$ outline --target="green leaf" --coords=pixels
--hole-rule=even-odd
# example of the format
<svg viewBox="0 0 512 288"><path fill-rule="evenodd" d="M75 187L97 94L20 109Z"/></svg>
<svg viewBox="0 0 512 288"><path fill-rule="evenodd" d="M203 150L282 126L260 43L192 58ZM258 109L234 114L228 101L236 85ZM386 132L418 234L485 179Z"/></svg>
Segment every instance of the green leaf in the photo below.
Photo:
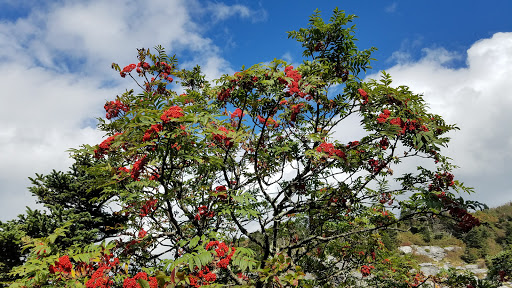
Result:
<svg viewBox="0 0 512 288"><path fill-rule="evenodd" d="M139 278L138 280L137 278L137 283L143 288L151 288L148 282L149 281L147 281L143 279Z"/></svg>
<svg viewBox="0 0 512 288"><path fill-rule="evenodd" d="M189 243L189 247L193 248L194 247L197 245L200 239L200 237L199 236L195 236L195 237L191 239Z"/></svg>

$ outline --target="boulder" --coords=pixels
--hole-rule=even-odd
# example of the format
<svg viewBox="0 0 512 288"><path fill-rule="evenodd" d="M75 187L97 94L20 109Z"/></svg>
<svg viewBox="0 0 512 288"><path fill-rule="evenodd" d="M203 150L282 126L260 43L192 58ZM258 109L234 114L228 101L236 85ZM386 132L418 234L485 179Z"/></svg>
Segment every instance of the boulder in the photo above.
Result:
<svg viewBox="0 0 512 288"><path fill-rule="evenodd" d="M423 263L419 264L420 267L420 271L424 273L426 276L437 275L441 269L432 263Z"/></svg>
<svg viewBox="0 0 512 288"><path fill-rule="evenodd" d="M416 246L415 249L417 254L424 255L436 261L440 261L445 257L447 253L446 253L445 249L442 248L437 246Z"/></svg>
<svg viewBox="0 0 512 288"><path fill-rule="evenodd" d="M410 246L402 246L398 248L402 253L407 254L412 253L413 251L412 247Z"/></svg>

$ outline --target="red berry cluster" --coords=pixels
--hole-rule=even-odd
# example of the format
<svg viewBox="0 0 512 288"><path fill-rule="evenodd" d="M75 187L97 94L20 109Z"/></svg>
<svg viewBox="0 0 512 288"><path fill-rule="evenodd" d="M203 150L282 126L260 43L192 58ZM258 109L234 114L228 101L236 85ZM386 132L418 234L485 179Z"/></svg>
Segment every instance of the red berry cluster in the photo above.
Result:
<svg viewBox="0 0 512 288"><path fill-rule="evenodd" d="M163 129L163 125L161 124L153 124L149 129L145 131L145 133L143 137L143 142L146 142L150 140L154 139L158 136L158 132L162 131Z"/></svg>
<svg viewBox="0 0 512 288"><path fill-rule="evenodd" d="M219 92L218 93L217 97L219 101L226 101L230 96L230 94L232 90L232 88L225 88L227 89L223 89Z"/></svg>
<svg viewBox="0 0 512 288"><path fill-rule="evenodd" d="M442 193L437 196L441 199L444 198L446 193L443 190L447 189L455 184L454 181L454 175L450 173L446 172L442 174L436 173L434 176L433 183L429 185L429 192L438 191L442 191L440 192Z"/></svg>
<svg viewBox="0 0 512 288"><path fill-rule="evenodd" d="M289 84L285 79L283 84L287 84L289 94L292 95L296 94L303 98L306 94L299 89L299 81L300 81L302 77L300 73L296 70L292 69L295 67L291 66L287 66L284 71L286 76L292 78L292 80Z"/></svg>
<svg viewBox="0 0 512 288"><path fill-rule="evenodd" d="M239 272L238 274L237 272L237 277L241 279L246 281L249 280L249 277L241 272Z"/></svg>
<svg viewBox="0 0 512 288"><path fill-rule="evenodd" d="M390 119L390 124L395 126L399 126L402 127L404 125L403 122L400 117L396 117L398 118L395 118L391 120Z"/></svg>
<svg viewBox="0 0 512 288"><path fill-rule="evenodd" d="M234 143L230 140L232 140L232 138L227 136L229 132L234 132L233 130L229 130L226 128L222 126L220 128L219 126L220 133L212 133L213 138L214 142L215 142L221 146L221 147L228 148L232 147Z"/></svg>
<svg viewBox="0 0 512 288"><path fill-rule="evenodd" d="M375 159L370 159L368 162L373 173L377 173L381 171L386 165L384 161L380 161Z"/></svg>
<svg viewBox="0 0 512 288"><path fill-rule="evenodd" d="M208 211L208 210L207 206L203 206L205 205L198 207L198 212L195 216L194 219L198 221L204 218L210 218L214 217L215 213L212 211Z"/></svg>
<svg viewBox="0 0 512 288"><path fill-rule="evenodd" d="M350 148L355 147L359 145L359 141L352 141L347 144L347 148Z"/></svg>
<svg viewBox="0 0 512 288"><path fill-rule="evenodd" d="M467 212L465 209L461 208L459 204L448 197L447 198L446 192L443 191L454 185L454 175L448 172L441 173L443 174L437 173L434 176L433 183L429 185L429 192L438 191L442 192L436 196L442 201L444 207L446 207L451 215L459 221L458 226L464 231L469 231L474 227L480 225L479 220Z"/></svg>
<svg viewBox="0 0 512 288"><path fill-rule="evenodd" d="M99 268L92 274L91 279L89 279L86 283L86 288L108 288L112 286L114 284L112 280L109 279L108 274L108 267L104 266L103 266Z"/></svg>
<svg viewBox="0 0 512 288"><path fill-rule="evenodd" d="M313 49L316 52L323 50L325 48L325 44L324 46L323 42L317 42Z"/></svg>
<svg viewBox="0 0 512 288"><path fill-rule="evenodd" d="M240 108L237 108L231 115L231 119L238 118L242 119L242 118L245 114L243 112Z"/></svg>
<svg viewBox="0 0 512 288"><path fill-rule="evenodd" d="M183 103L184 105L191 104L195 103L195 101L192 97L192 99L187 99L189 98L185 99ZM179 96L183 97L187 97L187 94L182 94Z"/></svg>
<svg viewBox="0 0 512 288"><path fill-rule="evenodd" d="M97 270L93 273L91 277L86 283L86 288L108 288L114 285L113 281L109 279L109 271L115 268L119 264L119 260L117 257L113 257L113 254L107 254L102 251L101 261ZM87 268L92 268L92 265L87 265Z"/></svg>
<svg viewBox="0 0 512 288"><path fill-rule="evenodd" d="M147 200L143 206L141 207L139 215L140 217L144 217L156 210L157 199L150 199L152 200Z"/></svg>
<svg viewBox="0 0 512 288"><path fill-rule="evenodd" d="M385 137L381 139L379 143L380 148L383 148L381 149L386 150L389 146L389 142L388 138Z"/></svg>
<svg viewBox="0 0 512 288"><path fill-rule="evenodd" d="M144 62L140 62L136 64L130 64L124 67L120 73L121 77L125 78L125 76L131 72L136 68L136 72L140 75L145 71L150 69L151 67L150 63ZM169 81L170 82L174 81L173 80L169 75L170 75L173 66L164 62L159 62L155 63L155 65L158 71L159 69L159 76L164 79ZM149 83L146 83L147 88L149 85ZM151 80L154 81L154 78Z"/></svg>
<svg viewBox="0 0 512 288"><path fill-rule="evenodd" d="M473 228L480 225L481 224L478 218L474 217L474 216L467 212L467 210L459 207L450 207L449 209L449 213L459 221L457 225L462 231L467 232L471 230Z"/></svg>
<svg viewBox="0 0 512 288"><path fill-rule="evenodd" d="M258 77L254 76L252 77L248 76L244 76L241 72L237 72L234 74L234 78L229 82L233 83L233 87L224 88L219 91L217 95L217 99L220 101L225 101L231 96L231 92L236 91L236 86L237 86L244 91L248 91L253 89L258 81Z"/></svg>
<svg viewBox="0 0 512 288"><path fill-rule="evenodd" d="M178 106L172 106L162 114L160 118L163 122L164 124L170 122L172 118L179 118L184 116L184 113L182 108Z"/></svg>
<svg viewBox="0 0 512 288"><path fill-rule="evenodd" d="M144 168L144 167L147 162L147 157L148 156L144 155L133 164L133 167L131 171L131 178L136 181L138 181L141 173Z"/></svg>
<svg viewBox="0 0 512 288"><path fill-rule="evenodd" d="M501 270L498 272L499 278L500 276L500 281L503 282L507 281L511 278L507 275L507 272L503 270Z"/></svg>
<svg viewBox="0 0 512 288"><path fill-rule="evenodd" d="M410 282L406 280L410 287L417 287L423 283L424 281L425 275L424 277L423 273L416 273L412 279L413 283L410 283Z"/></svg>
<svg viewBox="0 0 512 288"><path fill-rule="evenodd" d="M345 156L346 156L344 152L338 149L335 149L334 145L331 143L324 143L326 142L322 143L316 148L317 152L324 153L328 155L330 157L334 155L335 155L341 158L345 158Z"/></svg>
<svg viewBox="0 0 512 288"><path fill-rule="evenodd" d="M400 106L405 105L407 108L407 102L411 100L409 99L404 100L406 101L402 101L398 99L393 95L391 94L387 94L387 102L392 105L396 106Z"/></svg>
<svg viewBox="0 0 512 288"><path fill-rule="evenodd" d="M112 143L115 139L118 136L122 134L123 133L116 133L115 135L111 136L106 139L101 143L99 145L98 149L95 149L94 152L95 153L94 157L98 159L103 158L108 152Z"/></svg>
<svg viewBox="0 0 512 288"><path fill-rule="evenodd" d="M381 199L378 201L382 204L385 204L387 202L390 206L393 202L393 201L391 193L381 193Z"/></svg>
<svg viewBox="0 0 512 288"><path fill-rule="evenodd" d="M279 123L276 121L271 117L269 117L266 119L263 117L259 115L260 116L257 116L259 122L262 124L266 125L268 127L275 128L279 127Z"/></svg>
<svg viewBox="0 0 512 288"><path fill-rule="evenodd" d="M231 82L236 84L242 88L246 90L249 90L253 88L257 82L258 82L259 78L255 76L251 77L250 75L245 75L240 72L235 72L234 74L235 78L231 80Z"/></svg>
<svg viewBox="0 0 512 288"><path fill-rule="evenodd" d="M159 74L160 78L167 80L167 81L172 82L174 78L170 77L171 71L172 73L173 66L164 62L157 62L155 65L156 67L160 69L160 70Z"/></svg>
<svg viewBox="0 0 512 288"><path fill-rule="evenodd" d="M436 173L435 176L434 182L429 188L430 191L440 191L454 185L454 175L450 173L446 172L442 173L444 174L440 174Z"/></svg>
<svg viewBox="0 0 512 288"><path fill-rule="evenodd" d="M464 232L468 232L473 228L481 224L479 219L470 214L467 210L461 207L459 203L458 203L446 196L446 192L443 192L437 196L442 202L444 207L448 209L449 214L453 217L458 221L457 226Z"/></svg>
<svg viewBox="0 0 512 288"><path fill-rule="evenodd" d="M138 238L143 238L147 235L147 231L146 231L143 229L141 229L138 233Z"/></svg>
<svg viewBox="0 0 512 288"><path fill-rule="evenodd" d="M236 250L234 247L229 248L224 242L216 241L210 241L205 247L206 251L213 247L217 247L215 250L217 258L220 259L217 263L216 266L220 268L227 268ZM230 252L229 254L227 253Z"/></svg>
<svg viewBox="0 0 512 288"><path fill-rule="evenodd" d="M125 78L126 74L131 72L131 71L137 67L137 65L135 64L130 64L126 66L125 66L121 72L120 71L120 76L124 78Z"/></svg>
<svg viewBox="0 0 512 288"><path fill-rule="evenodd" d="M398 133L398 135L403 135L407 133L407 132L416 133L415 131L418 130L425 131L425 132L429 131L427 127L426 126L421 124L419 121L415 120L408 119L405 121L398 117L391 120L390 119L390 124L395 126L399 126L401 129Z"/></svg>
<svg viewBox="0 0 512 288"><path fill-rule="evenodd" d="M212 283L216 281L217 277L216 273L211 272L209 268L207 267L203 267L203 269L202 269L197 272L196 272L189 276L190 284L191 286L195 287L199 287L203 285L207 285Z"/></svg>
<svg viewBox="0 0 512 288"><path fill-rule="evenodd" d="M363 277L366 277L370 275L371 274L371 270L375 268L373 265L363 265L360 270Z"/></svg>
<svg viewBox="0 0 512 288"><path fill-rule="evenodd" d="M377 121L379 123L383 123L387 121L387 119L390 115L390 110L386 109L385 110L384 108L383 113L379 114L379 118L378 116Z"/></svg>
<svg viewBox="0 0 512 288"><path fill-rule="evenodd" d="M224 242L216 241L211 241L205 245L205 249L208 250L215 247L215 259L216 263L214 267L225 269L229 264L236 250L234 247L229 248ZM190 285L194 287L200 287L203 285L207 285L211 284L217 280L217 275L210 270L211 267L205 266L203 267L196 267L194 272L192 272L189 276Z"/></svg>
<svg viewBox="0 0 512 288"><path fill-rule="evenodd" d="M368 104L369 100L368 102L368 94L365 90L361 89L358 89L358 92L363 100L363 105Z"/></svg>
<svg viewBox="0 0 512 288"><path fill-rule="evenodd" d="M70 261L69 256L65 255L61 257L55 263L55 265L50 265L49 269L50 273L54 274L58 272L65 273L71 273L71 271L73 267L72 263Z"/></svg>
<svg viewBox="0 0 512 288"><path fill-rule="evenodd" d="M159 181L157 180L161 177L160 176L158 173L154 172L152 173L151 174L151 175L149 179L150 180L155 181Z"/></svg>
<svg viewBox="0 0 512 288"><path fill-rule="evenodd" d="M291 111L292 111L290 119L291 122L295 122L296 120L297 115L301 112L301 108L305 107L304 106L304 103L298 103L300 104L292 105L291 107Z"/></svg>
<svg viewBox="0 0 512 288"><path fill-rule="evenodd" d="M227 193L224 191L227 191L227 188L225 186L221 185L222 186L217 186L215 190L217 194L217 197L222 200L226 200L227 198Z"/></svg>
<svg viewBox="0 0 512 288"><path fill-rule="evenodd" d="M139 73L142 73L142 69L146 70L150 69L151 65L150 67L149 63L145 62L143 63L139 62L137 65L137 69L135 70Z"/></svg>
<svg viewBox="0 0 512 288"><path fill-rule="evenodd" d="M123 103L119 100L114 100L116 101L111 101L107 102L104 106L105 112L106 110L106 118L109 119L113 118L118 116L121 111L126 112L130 109L129 108L126 104Z"/></svg>
<svg viewBox="0 0 512 288"><path fill-rule="evenodd" d="M146 273L144 272L139 272L132 278L126 278L123 283L123 288L141 288L141 287L137 282L138 279L142 279L148 281L149 285L150 288L157 288L158 286L158 282L156 278L157 277L148 277Z"/></svg>

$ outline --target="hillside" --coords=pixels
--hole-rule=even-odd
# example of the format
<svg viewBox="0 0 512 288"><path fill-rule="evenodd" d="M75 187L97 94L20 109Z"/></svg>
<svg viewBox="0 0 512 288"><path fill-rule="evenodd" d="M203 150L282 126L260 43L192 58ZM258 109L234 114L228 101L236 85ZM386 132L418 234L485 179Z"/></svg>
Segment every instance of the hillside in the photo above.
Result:
<svg viewBox="0 0 512 288"><path fill-rule="evenodd" d="M436 274L440 268L448 269L453 268L469 271L482 278L488 274L500 275L500 271L509 271L512 260L512 202L501 206L473 213L483 224L464 234L440 218L430 221L416 220L400 227L403 232L399 232L394 235L387 235L388 245L395 244L397 249L404 253L409 254L412 262L416 264L424 272L430 269Z"/></svg>
<svg viewBox="0 0 512 288"><path fill-rule="evenodd" d="M421 246L438 246L442 247L453 246L459 246L464 248L464 252L461 256L461 259L468 263L474 263L478 260L494 256L505 249L512 244L512 202L501 206L473 213L478 218L482 224L466 233L454 229L441 219L434 221L421 221L409 222L409 224L401 227L402 230L406 230L409 232L401 232L396 235L396 242L398 246L416 245Z"/></svg>

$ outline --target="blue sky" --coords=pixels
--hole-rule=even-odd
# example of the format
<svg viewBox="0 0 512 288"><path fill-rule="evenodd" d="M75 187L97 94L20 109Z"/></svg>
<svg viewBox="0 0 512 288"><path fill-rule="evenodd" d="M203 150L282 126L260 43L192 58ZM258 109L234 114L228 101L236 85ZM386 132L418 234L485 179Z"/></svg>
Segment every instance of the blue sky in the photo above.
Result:
<svg viewBox="0 0 512 288"><path fill-rule="evenodd" d="M492 36L496 32L512 31L512 22L508 17L512 7L512 1L492 1L493 6L481 1L292 1L261 1L257 4L251 4L256 1L240 1L243 5L247 5L256 11L261 8L265 10L252 21L238 17L219 23L212 29L208 30L208 34L221 48L235 68L248 63L258 63L286 53L299 57L301 52L299 44L287 38L286 31L295 30L306 25L309 17L315 9L319 9L325 18L330 17L332 9L337 6L349 14L354 14L360 17L354 22L357 26L357 36L360 48L378 47L378 51L373 54L378 61L374 63L373 69L384 69L390 67L390 56L397 51L409 52L416 59L421 56L421 48L430 48L443 47L450 51L464 53L475 41ZM465 65L464 61L459 61L456 65Z"/></svg>
<svg viewBox="0 0 512 288"><path fill-rule="evenodd" d="M134 62L137 48L161 45L170 53L176 53L184 67L200 64L210 80L238 70L242 67L279 58L297 64L301 62L301 47L293 40L287 38L287 32L307 25L308 17L318 8L327 19L335 6L359 17L355 21L359 48L377 47L373 68L365 77L377 77L380 70L390 72L397 85L409 85L414 92L423 93L433 112L440 114L450 122L458 124L462 130L452 135L453 143L446 152L461 166L456 175L478 191L471 198L496 206L512 200L512 190L508 180L512 172L512 131L509 113L512 109L512 21L508 20L512 2L507 0L487 1L305 1L204 1L154 0L149 7L147 1L125 0L71 0L49 1L27 0L0 0L0 82L1 92L0 120L0 220L10 219L23 212L26 205L34 206L34 202L26 188L30 184L27 178L39 173L47 173L53 169L65 170L71 163L65 151L84 143L97 144L103 135L94 129L95 118L104 116L103 104L134 85L110 69L110 63L115 62L122 66Z"/></svg>

